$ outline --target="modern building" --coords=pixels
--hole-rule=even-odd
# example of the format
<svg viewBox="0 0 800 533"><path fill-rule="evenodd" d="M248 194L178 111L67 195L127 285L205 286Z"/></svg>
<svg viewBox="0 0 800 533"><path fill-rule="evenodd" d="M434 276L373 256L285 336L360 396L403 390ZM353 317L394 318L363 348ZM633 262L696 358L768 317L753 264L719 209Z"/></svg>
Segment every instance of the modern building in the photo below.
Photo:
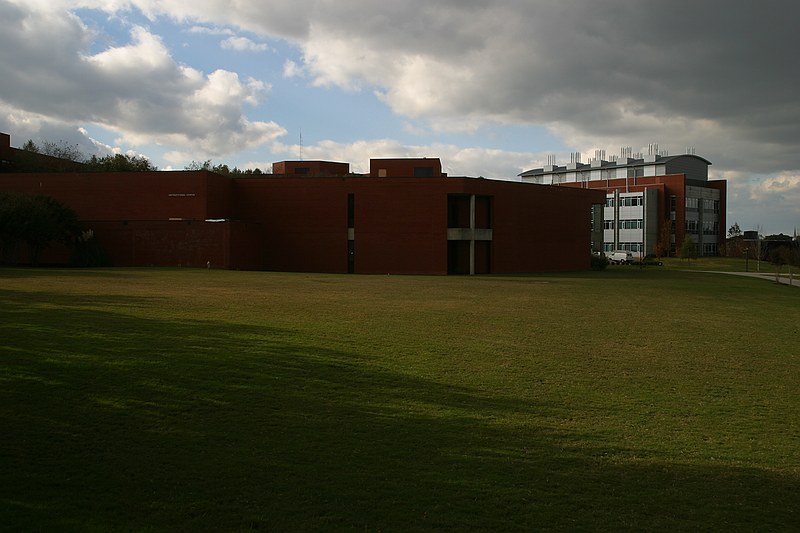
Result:
<svg viewBox="0 0 800 533"><path fill-rule="evenodd" d="M573 154L571 163L563 166L556 165L552 159L547 166L519 174L523 182L563 187L602 190L606 195L605 207L596 210L593 216L593 249L600 251L628 250L636 256L656 253L658 247L673 254L680 249L687 237L692 239L699 255L717 255L726 235L726 180L708 180L709 161L693 154L671 156L659 153L656 146L652 144L649 155L632 154L630 149L623 149L619 157L612 157L606 160L604 151L597 151L590 163L580 163L580 154Z"/></svg>
<svg viewBox="0 0 800 533"><path fill-rule="evenodd" d="M91 230L116 266L162 265L257 270L381 274L481 274L587 270L590 262L590 212L606 200L602 191L561 188L516 182L445 176L438 158L425 159L372 159L369 175L351 175L348 163L316 161L287 161L275 163L272 175L224 176L209 171L133 172L0 173L0 190L49 195L75 210L85 230Z"/></svg>

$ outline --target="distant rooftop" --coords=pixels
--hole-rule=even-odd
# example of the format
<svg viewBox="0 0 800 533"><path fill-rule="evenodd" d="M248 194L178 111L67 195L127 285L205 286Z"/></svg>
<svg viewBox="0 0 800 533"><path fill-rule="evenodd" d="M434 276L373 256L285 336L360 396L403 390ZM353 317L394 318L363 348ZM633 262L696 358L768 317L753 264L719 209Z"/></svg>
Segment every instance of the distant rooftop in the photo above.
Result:
<svg viewBox="0 0 800 533"><path fill-rule="evenodd" d="M573 162L560 166L553 163L542 168L530 169L518 175L523 178L530 178L555 173L573 171L584 171L601 169L639 167L647 165L669 165L690 159L708 166L713 164L706 159L694 154L666 155L652 154L645 156L634 154L640 157L633 157L623 156L619 157L613 156L607 160L602 157L596 157L585 163L579 162L580 154L573 154ZM596 155L605 156L604 152Z"/></svg>

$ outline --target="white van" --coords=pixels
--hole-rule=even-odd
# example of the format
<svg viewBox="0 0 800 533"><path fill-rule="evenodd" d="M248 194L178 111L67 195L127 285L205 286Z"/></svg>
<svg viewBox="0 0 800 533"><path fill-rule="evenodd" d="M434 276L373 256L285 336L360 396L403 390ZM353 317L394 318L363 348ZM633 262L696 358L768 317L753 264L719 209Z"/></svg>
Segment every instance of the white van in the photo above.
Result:
<svg viewBox="0 0 800 533"><path fill-rule="evenodd" d="M629 264L633 262L633 256L631 251L618 250L611 253L608 257L609 261L613 264Z"/></svg>

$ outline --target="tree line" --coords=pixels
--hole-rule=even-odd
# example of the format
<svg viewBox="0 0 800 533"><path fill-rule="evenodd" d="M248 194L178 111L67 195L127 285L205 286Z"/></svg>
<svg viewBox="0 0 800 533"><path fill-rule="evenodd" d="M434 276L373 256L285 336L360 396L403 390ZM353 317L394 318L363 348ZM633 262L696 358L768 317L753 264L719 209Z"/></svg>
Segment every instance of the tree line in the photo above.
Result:
<svg viewBox="0 0 800 533"><path fill-rule="evenodd" d="M112 154L100 157L94 155L87 159L79 148L63 141L59 142L44 141L40 144L36 144L33 140L28 140L23 145L12 162L9 170L17 172L66 171L74 171L121 172L126 171L131 172L154 171L159 170L145 156L122 154Z"/></svg>
<svg viewBox="0 0 800 533"><path fill-rule="evenodd" d="M31 140L27 140L16 154L15 159L7 170L11 172L36 172L49 171L62 172L79 170L85 172L137 172L158 171L157 166L153 165L148 158L139 155L119 154L113 154L100 157L94 155L88 158L81 152L77 145L71 145L63 141L58 142L44 141L38 144ZM206 170L227 176L241 176L270 174L269 169L265 172L258 168L252 169L240 169L235 166L231 168L226 164L212 164L211 159L201 162L193 161L183 170Z"/></svg>
<svg viewBox="0 0 800 533"><path fill-rule="evenodd" d="M219 164L213 165L211 160L207 160L202 162L193 161L188 165L184 167L184 170L194 171L199 170L206 170L227 176L246 176L251 175L255 176L272 173L268 170L266 173L259 168L251 169L240 169L235 166L231 168L226 164Z"/></svg>

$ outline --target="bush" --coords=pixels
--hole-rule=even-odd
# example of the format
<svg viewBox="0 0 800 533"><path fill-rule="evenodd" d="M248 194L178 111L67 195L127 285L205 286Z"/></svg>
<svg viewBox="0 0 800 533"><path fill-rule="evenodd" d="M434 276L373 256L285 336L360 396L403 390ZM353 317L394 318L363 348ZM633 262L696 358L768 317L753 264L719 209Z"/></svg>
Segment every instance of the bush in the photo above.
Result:
<svg viewBox="0 0 800 533"><path fill-rule="evenodd" d="M112 266L108 255L103 247L91 232L84 232L81 238L77 239L71 261L72 265L78 267L103 267Z"/></svg>
<svg viewBox="0 0 800 533"><path fill-rule="evenodd" d="M607 258L603 255L598 255L592 254L591 257L590 268L594 271L602 271L608 266L609 262Z"/></svg>

